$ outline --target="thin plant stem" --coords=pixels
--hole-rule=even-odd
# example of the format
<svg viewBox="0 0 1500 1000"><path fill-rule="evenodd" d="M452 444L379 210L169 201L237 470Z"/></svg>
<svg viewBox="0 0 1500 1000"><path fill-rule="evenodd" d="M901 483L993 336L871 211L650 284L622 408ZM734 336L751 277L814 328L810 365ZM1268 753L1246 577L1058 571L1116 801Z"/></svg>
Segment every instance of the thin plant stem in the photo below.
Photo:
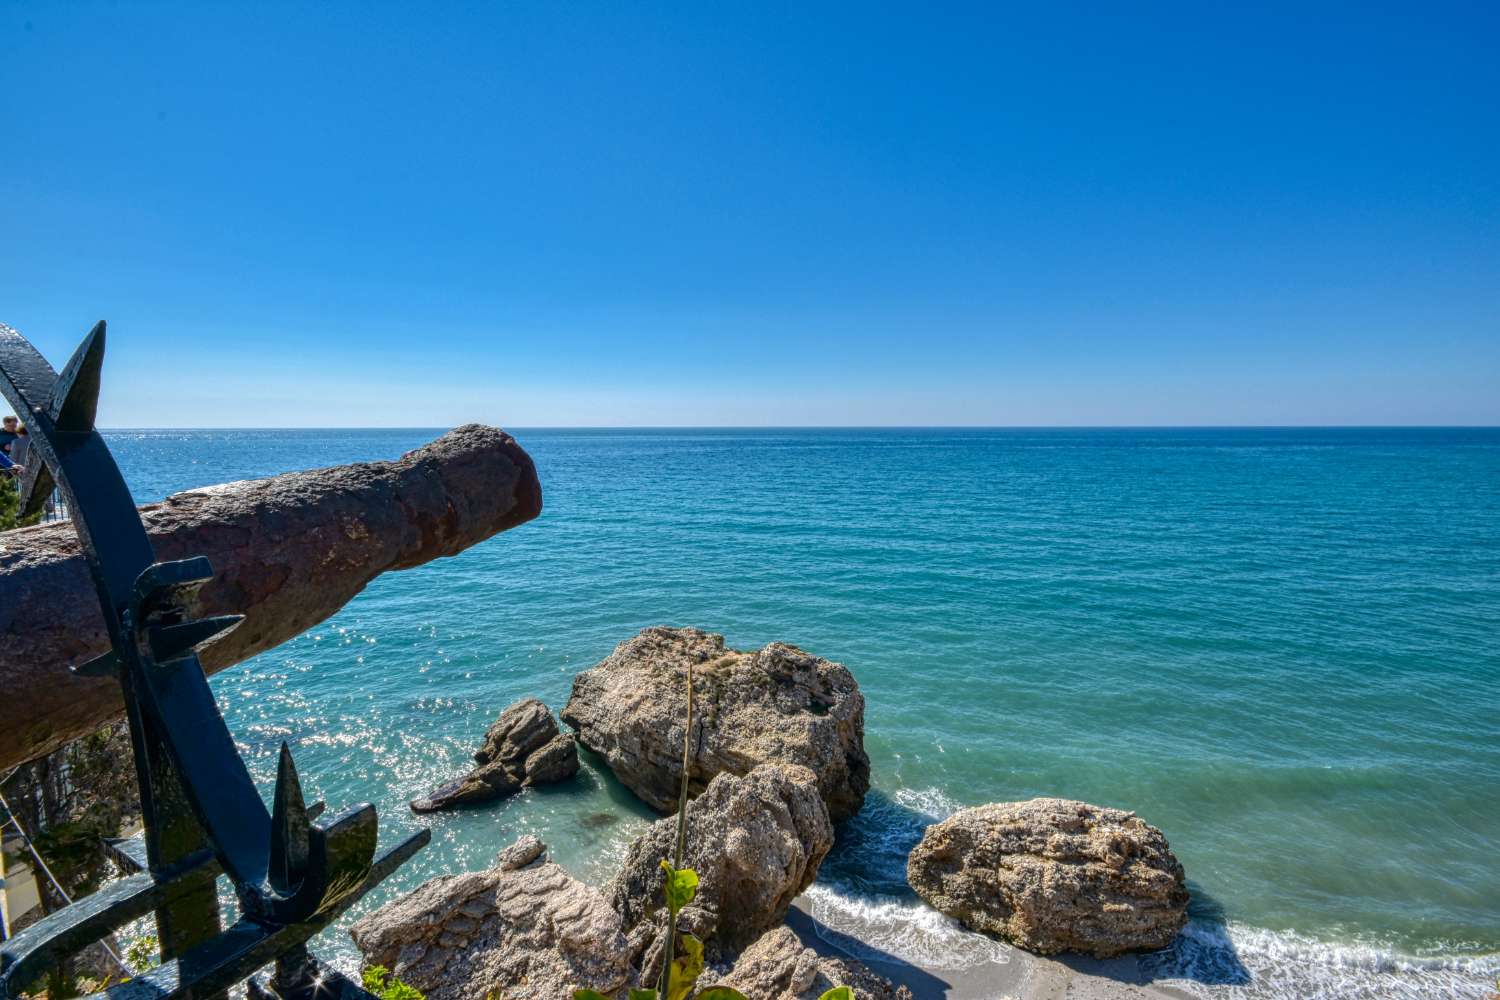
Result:
<svg viewBox="0 0 1500 1000"><path fill-rule="evenodd" d="M687 705L685 734L684 738L682 776L677 817L677 837L674 867L679 869L683 863L685 851L686 817L688 799L694 700L693 683L693 666L689 661L687 681Z"/></svg>
<svg viewBox="0 0 1500 1000"><path fill-rule="evenodd" d="M693 667L689 661L687 677L687 708L683 750L683 764L677 816L677 835L673 867L674 871L682 867L685 853L686 815L688 801L693 713ZM669 1000L670 977L674 956L677 927L677 913L669 907L669 921L664 953L664 963L660 981L659 1000Z"/></svg>

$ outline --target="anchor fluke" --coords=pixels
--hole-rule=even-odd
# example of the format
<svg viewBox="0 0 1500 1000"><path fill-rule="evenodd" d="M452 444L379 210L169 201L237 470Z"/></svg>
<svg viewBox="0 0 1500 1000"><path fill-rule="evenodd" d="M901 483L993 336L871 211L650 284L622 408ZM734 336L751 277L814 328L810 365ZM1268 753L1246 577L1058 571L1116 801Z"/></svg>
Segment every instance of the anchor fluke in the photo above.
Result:
<svg viewBox="0 0 1500 1000"><path fill-rule="evenodd" d="M105 348L105 322L101 320L96 324L77 349L57 378L47 407L48 415L57 431L65 433L88 433L94 429Z"/></svg>
<svg viewBox="0 0 1500 1000"><path fill-rule="evenodd" d="M154 626L147 631L153 657L159 662L164 663L197 651L214 639L238 626L244 619L244 615L232 614L204 618L176 624Z"/></svg>
<svg viewBox="0 0 1500 1000"><path fill-rule="evenodd" d="M81 664L74 665L70 669L75 676L95 678L104 677L117 677L122 661L117 653L112 649Z"/></svg>
<svg viewBox="0 0 1500 1000"><path fill-rule="evenodd" d="M28 464L19 484L20 504L20 514L22 518L27 518L41 511L52 494L55 486L55 481L45 462L33 459Z"/></svg>
<svg viewBox="0 0 1500 1000"><path fill-rule="evenodd" d="M310 822L295 765L288 744L282 741L274 796L268 877L272 888L279 894L289 894L299 886L306 874L310 844Z"/></svg>
<svg viewBox="0 0 1500 1000"><path fill-rule="evenodd" d="M198 589L212 578L213 572L209 560L201 555L179 560L153 563L140 573L134 585L134 599L143 616L165 608L187 608L192 604Z"/></svg>

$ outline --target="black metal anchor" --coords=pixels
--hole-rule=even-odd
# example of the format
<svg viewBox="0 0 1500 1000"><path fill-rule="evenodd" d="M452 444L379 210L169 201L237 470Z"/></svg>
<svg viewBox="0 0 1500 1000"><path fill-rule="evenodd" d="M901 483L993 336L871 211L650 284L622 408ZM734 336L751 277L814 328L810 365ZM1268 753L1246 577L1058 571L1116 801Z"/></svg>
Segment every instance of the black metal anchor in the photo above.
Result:
<svg viewBox="0 0 1500 1000"><path fill-rule="evenodd" d="M371 995L338 973L321 969L304 943L429 841L424 829L376 858L376 808L363 803L326 822L306 804L288 746L282 745L272 809L267 810L219 712L198 657L198 650L240 623L241 615L198 617L196 593L213 575L206 557L158 563L124 480L94 424L105 343L105 324L96 324L59 375L18 332L0 323L0 391L32 430L31 456L20 488L23 515L38 511L55 486L66 500L96 587L111 643L110 651L74 669L82 677L114 676L122 686L140 791L144 828L142 842L116 843L116 855L139 871L47 917L0 945L0 1000L15 997L48 966L148 912L155 912L163 964L100 995L119 1000L214 997L274 960L275 975L249 984L252 997L309 1000L315 997L367 998ZM239 919L221 930L215 880L220 870L230 878L238 901Z"/></svg>

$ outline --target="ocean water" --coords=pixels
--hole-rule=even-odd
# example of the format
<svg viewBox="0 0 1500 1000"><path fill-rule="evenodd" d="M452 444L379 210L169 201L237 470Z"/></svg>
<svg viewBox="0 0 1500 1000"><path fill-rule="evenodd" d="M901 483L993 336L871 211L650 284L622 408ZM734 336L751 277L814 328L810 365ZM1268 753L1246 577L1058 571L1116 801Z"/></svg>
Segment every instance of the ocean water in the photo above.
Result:
<svg viewBox="0 0 1500 1000"><path fill-rule="evenodd" d="M963 931L919 903L904 886L904 857L927 823L965 805L1051 794L1132 809L1165 832L1190 876L1195 920L1173 948L1145 960L1157 979L1209 997L1484 997L1500 968L1500 430L1210 430L518 430L542 477L546 509L539 519L447 560L380 578L331 620L278 649L214 677L214 690L258 780L269 789L280 740L291 742L308 792L340 805L373 800L390 838L418 824L404 803L463 769L489 722L511 700L534 694L560 710L573 678L643 626L662 623L707 627L742 649L781 639L849 665L863 689L874 787L863 814L845 826L812 894L823 934L859 934L865 948L950 966L1007 960L1009 948ZM577 876L600 883L651 816L593 760L573 786L530 791L492 807L429 817L434 842L360 910L436 874L480 867L521 832L537 832ZM201 485L349 461L396 457L438 433L407 431L113 431L106 436L140 502ZM349 940L336 928L321 947L354 962Z"/></svg>

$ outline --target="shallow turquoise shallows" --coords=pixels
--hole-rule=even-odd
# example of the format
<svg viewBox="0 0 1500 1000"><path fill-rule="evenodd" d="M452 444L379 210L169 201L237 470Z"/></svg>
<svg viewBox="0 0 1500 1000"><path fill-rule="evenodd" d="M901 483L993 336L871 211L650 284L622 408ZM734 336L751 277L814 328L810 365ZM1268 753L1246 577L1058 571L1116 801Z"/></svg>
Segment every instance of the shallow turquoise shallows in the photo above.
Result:
<svg viewBox="0 0 1500 1000"><path fill-rule="evenodd" d="M644 625L700 625L744 649L780 639L849 665L863 689L874 787L864 814L843 829L813 898L828 933L853 932L904 958L963 961L976 942L924 910L904 888L904 855L927 822L960 806L1049 794L1133 809L1164 831L1188 871L1197 919L1179 947L1155 959L1161 978L1239 986L1268 995L1362 995L1338 990L1397 968L1462 996L1494 970L1500 926L1500 430L536 431L516 433L537 462L547 499L541 518L449 560L380 578L333 619L279 649L215 677L214 688L258 780L269 786L280 740L290 740L310 793L339 804L376 801L389 838L417 823L404 803L460 771L498 709L529 694L561 709L574 676ZM649 815L591 759L576 787L529 792L493 807L430 817L434 842L373 900L438 873L480 867L521 831L538 832L579 876L601 881ZM107 437L140 501L215 482L402 454L438 432L434 431L115 431ZM1271 960L1305 963L1304 980L1273 983ZM324 946L350 954L340 932Z"/></svg>

